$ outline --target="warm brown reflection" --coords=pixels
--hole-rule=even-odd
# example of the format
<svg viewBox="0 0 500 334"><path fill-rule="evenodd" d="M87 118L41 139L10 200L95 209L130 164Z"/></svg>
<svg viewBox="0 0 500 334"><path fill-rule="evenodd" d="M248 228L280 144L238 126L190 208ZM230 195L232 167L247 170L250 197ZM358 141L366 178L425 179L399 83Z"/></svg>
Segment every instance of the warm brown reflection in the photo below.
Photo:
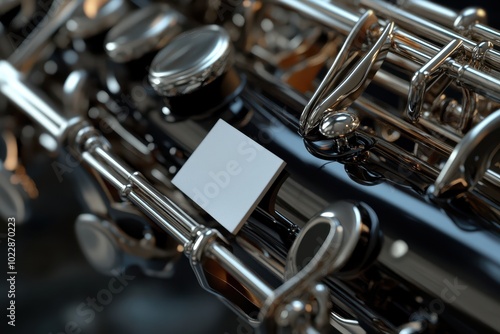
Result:
<svg viewBox="0 0 500 334"><path fill-rule="evenodd" d="M107 2L107 0L86 0L83 5L84 12L87 17L91 19L95 18L100 8L104 6Z"/></svg>

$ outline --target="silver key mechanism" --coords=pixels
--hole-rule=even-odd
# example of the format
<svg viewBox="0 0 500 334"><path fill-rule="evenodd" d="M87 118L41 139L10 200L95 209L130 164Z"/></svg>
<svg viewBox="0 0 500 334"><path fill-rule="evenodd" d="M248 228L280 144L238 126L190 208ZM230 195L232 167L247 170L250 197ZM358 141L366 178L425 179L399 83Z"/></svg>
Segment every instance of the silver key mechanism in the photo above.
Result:
<svg viewBox="0 0 500 334"><path fill-rule="evenodd" d="M232 68L233 60L233 47L228 33L224 28L214 25L210 25L190 30L176 37L164 48L154 58L149 71L149 79L150 83L157 93L164 98L172 113L181 116L188 117L194 115L198 115L222 106L232 98L240 86L241 80Z"/></svg>
<svg viewBox="0 0 500 334"><path fill-rule="evenodd" d="M351 31L329 70L303 111L301 115L299 132L304 139L307 149L313 154L323 159L336 160L351 158L373 145L372 140L356 133L356 129L361 125L357 116L348 111L351 104L361 95L383 63L388 53L395 24L391 22L384 27L379 26L378 19L372 10L368 10L362 16Z"/></svg>
<svg viewBox="0 0 500 334"><path fill-rule="evenodd" d="M330 319L343 325L350 324L359 329L357 321L350 319L346 319L336 314L330 313L331 300L328 287L321 282L329 276L356 275L372 262L379 253L381 236L376 215L366 204L340 201L333 204L312 218L302 229L289 251L285 268L285 283L276 289L271 297L267 299L259 314L259 319L266 332L272 332L276 329L271 326L276 325L281 328L301 328L304 333L320 333L329 325Z"/></svg>
<svg viewBox="0 0 500 334"><path fill-rule="evenodd" d="M105 43L105 49L107 54L114 62L123 63L137 59L148 53L162 48L176 36L181 32L184 18L181 14L166 5L160 4L153 4L139 10L132 12L109 31L106 36Z"/></svg>

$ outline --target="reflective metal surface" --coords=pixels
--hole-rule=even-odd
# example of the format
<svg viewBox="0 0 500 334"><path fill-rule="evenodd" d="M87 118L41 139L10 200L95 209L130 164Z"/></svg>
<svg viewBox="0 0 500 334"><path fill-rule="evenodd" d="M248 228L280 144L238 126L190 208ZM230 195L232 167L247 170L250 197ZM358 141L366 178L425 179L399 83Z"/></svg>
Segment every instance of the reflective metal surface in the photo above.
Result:
<svg viewBox="0 0 500 334"><path fill-rule="evenodd" d="M131 13L123 19L107 33L105 43L105 49L109 57L116 62L121 63L136 59L151 51L163 48L173 37L181 32L181 28L180 24L184 20L180 14L165 5L158 4L149 6Z"/></svg>
<svg viewBox="0 0 500 334"><path fill-rule="evenodd" d="M161 95L169 97L187 94L210 83L227 71L232 62L232 46L227 32L218 26L207 26L200 28L194 29L184 33L176 38L165 48L158 53L151 65L149 72L149 80L154 89Z"/></svg>
<svg viewBox="0 0 500 334"><path fill-rule="evenodd" d="M87 38L103 32L117 24L130 9L128 2L123 0L112 0L106 1L82 0L83 6L80 7L78 13L68 20L67 20L65 25L70 35L79 38Z"/></svg>
<svg viewBox="0 0 500 334"><path fill-rule="evenodd" d="M51 254L44 264L66 255L95 268L94 277L109 276L106 289L97 290L97 301L105 307L105 291L115 295L117 281L132 287L136 276L141 287L127 310L117 310L120 321L107 323L94 307L92 320L81 315L78 298L62 297L71 307L60 306L64 331L139 333L204 333L221 331L198 325L210 318L219 319L216 307L175 297L166 312L163 293L194 281L234 312L235 332L286 333L488 333L498 331L500 301L500 175L498 135L500 127L500 32L487 23L486 11L475 7L449 9L435 2L417 0L393 1L376 0L164 1L25 1L9 1L0 6L0 41L18 40L0 48L0 213L3 218L15 215L23 250L34 244L30 258ZM222 119L288 163L237 234L230 234L170 182L218 120ZM53 305L55 296L37 297L24 287L19 289L19 313L30 300ZM224 172L210 171L219 193L225 188ZM31 263L29 274L18 276L38 284L40 275L29 276L41 265ZM36 331L56 331L42 320L43 309L36 321ZM154 310L163 313L165 320L147 322ZM68 211L63 225L48 219ZM87 282L66 274L60 281ZM21 331L34 331L30 325L20 324ZM73 305L77 308L75 325L71 317ZM43 19L35 20L40 9Z"/></svg>
<svg viewBox="0 0 500 334"><path fill-rule="evenodd" d="M330 113L324 117L322 122L320 125L320 130L321 134L329 138L342 138L347 136L353 133L359 126L359 120L356 115L345 113Z"/></svg>

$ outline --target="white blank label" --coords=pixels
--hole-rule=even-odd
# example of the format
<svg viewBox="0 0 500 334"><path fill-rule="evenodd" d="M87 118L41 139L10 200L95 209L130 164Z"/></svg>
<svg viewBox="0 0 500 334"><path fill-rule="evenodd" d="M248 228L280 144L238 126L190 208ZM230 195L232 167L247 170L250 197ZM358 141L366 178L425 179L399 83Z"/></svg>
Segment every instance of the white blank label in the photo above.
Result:
<svg viewBox="0 0 500 334"><path fill-rule="evenodd" d="M222 120L219 120L172 180L173 184L201 207L230 232L236 234L284 167L285 163L278 157Z"/></svg>

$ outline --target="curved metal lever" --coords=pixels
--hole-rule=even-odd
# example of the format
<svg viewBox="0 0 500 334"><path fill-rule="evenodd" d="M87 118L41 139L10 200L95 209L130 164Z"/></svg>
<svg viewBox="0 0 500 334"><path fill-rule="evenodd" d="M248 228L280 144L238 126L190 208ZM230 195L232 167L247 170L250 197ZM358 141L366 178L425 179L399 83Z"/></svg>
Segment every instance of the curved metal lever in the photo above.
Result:
<svg viewBox="0 0 500 334"><path fill-rule="evenodd" d="M461 142L456 146L435 182L433 189L429 189L433 195L438 198L450 198L473 189L485 174L489 167L500 159L498 155L500 151L500 110L498 110L487 117L464 136Z"/></svg>
<svg viewBox="0 0 500 334"><path fill-rule="evenodd" d="M356 204L345 201L341 201L332 205L311 219L302 230L290 249L287 259L285 270L285 283L276 289L265 302L258 317L262 325L258 328L263 332L275 333L273 326L290 327L298 328L294 321L301 318L298 314L310 314L309 323L300 325L307 327L301 332L316 333L329 324L330 320L330 299L328 290L320 281L331 273L338 271L344 267L353 253L359 241L364 219L363 210ZM341 327L347 324L350 328L358 330L359 324L354 320L345 319L340 317L335 317L331 319ZM316 311L306 311L305 305L313 301L317 306Z"/></svg>
<svg viewBox="0 0 500 334"><path fill-rule="evenodd" d="M345 109L362 93L382 64L387 54L391 41L391 35L395 25L391 22L387 25L374 43L370 42L371 34L377 31L378 20L373 11L367 10L359 20L347 38L332 66L309 102L304 109L300 121L300 134L306 138L314 137L311 132L320 125L323 115L328 111L336 111ZM369 50L365 51L363 45L370 44Z"/></svg>
<svg viewBox="0 0 500 334"><path fill-rule="evenodd" d="M285 280L290 280L302 270L306 268L310 271L307 276L309 281L314 283L320 280L330 272L336 270L339 265L338 255L343 239L343 227L333 211L327 210L310 220L308 224L304 227L290 249L287 259L285 270ZM315 266L314 270L310 270L313 265ZM345 257L341 260L346 261Z"/></svg>
<svg viewBox="0 0 500 334"><path fill-rule="evenodd" d="M424 102L424 96L427 91L427 88L433 80L441 73L440 69L443 63L464 45L462 40L454 39L449 43L434 57L419 70L415 72L414 76L412 78L409 91L407 105L405 111L408 118L413 122L417 122L421 114Z"/></svg>

